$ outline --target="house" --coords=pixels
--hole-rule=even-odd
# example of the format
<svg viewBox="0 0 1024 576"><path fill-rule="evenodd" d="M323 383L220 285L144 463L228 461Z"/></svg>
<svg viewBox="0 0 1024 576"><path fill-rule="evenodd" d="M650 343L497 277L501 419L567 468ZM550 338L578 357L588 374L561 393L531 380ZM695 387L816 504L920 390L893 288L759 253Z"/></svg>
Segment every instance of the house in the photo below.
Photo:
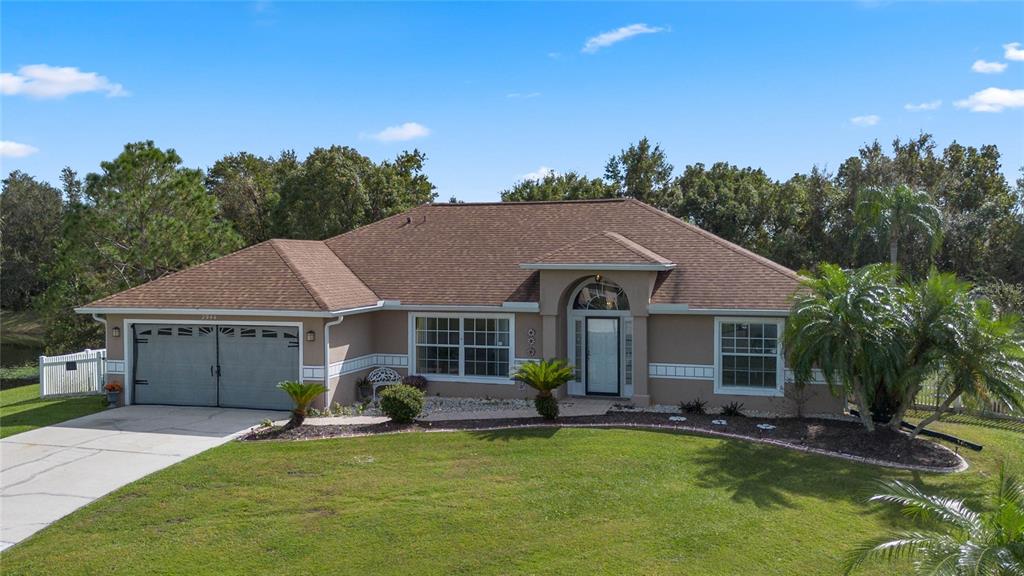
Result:
<svg viewBox="0 0 1024 576"><path fill-rule="evenodd" d="M749 410L787 412L794 406L784 393L788 379L780 344L785 319L800 278L793 271L633 199L581 201L425 205L324 241L270 240L94 302L76 310L105 323L109 378L125 384L125 402L284 409L290 401L275 385L285 379L325 382L329 390L320 403L356 401L358 380L379 366L427 377L429 394L498 398L530 396L532 392L508 377L518 364L558 356L575 365L576 377L562 394L619 398L637 405L670 404L701 398L714 407L738 400ZM841 413L845 404L819 383L808 386L807 413Z"/></svg>

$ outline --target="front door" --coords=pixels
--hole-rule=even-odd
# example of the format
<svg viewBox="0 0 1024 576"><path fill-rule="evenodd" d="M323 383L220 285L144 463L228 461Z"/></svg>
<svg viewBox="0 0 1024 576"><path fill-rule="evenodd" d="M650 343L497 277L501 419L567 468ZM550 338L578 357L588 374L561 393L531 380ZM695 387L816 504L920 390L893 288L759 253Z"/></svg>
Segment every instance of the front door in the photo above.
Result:
<svg viewBox="0 0 1024 576"><path fill-rule="evenodd" d="M586 370L585 374L587 394L620 396L619 381L620 374L619 363L619 318L610 318L588 317L586 321Z"/></svg>

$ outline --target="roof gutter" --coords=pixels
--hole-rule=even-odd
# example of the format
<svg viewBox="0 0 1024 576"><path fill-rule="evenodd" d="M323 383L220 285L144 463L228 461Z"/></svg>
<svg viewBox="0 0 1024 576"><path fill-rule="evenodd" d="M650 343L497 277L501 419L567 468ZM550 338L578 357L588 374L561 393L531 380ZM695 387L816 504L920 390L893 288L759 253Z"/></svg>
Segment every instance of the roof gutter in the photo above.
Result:
<svg viewBox="0 0 1024 576"><path fill-rule="evenodd" d="M81 307L73 309L76 313L85 314L139 314L166 315L198 315L251 316L302 317L333 317L335 313L323 311L299 310L235 309L185 308L143 308L139 307L115 308L102 308Z"/></svg>
<svg viewBox="0 0 1024 576"><path fill-rule="evenodd" d="M597 271L605 270L612 271L662 271L671 270L677 267L675 263L626 264L620 263L524 263L519 265L520 269L531 270L574 270Z"/></svg>

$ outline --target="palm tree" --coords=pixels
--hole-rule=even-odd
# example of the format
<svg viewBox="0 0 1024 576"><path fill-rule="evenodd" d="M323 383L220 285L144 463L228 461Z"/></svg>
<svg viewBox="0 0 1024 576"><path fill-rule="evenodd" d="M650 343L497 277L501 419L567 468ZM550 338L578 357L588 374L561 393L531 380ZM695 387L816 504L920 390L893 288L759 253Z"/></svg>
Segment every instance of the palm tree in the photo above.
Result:
<svg viewBox="0 0 1024 576"><path fill-rule="evenodd" d="M987 576L1018 576L1024 573L1024 485L1014 477L1006 475L1004 467L1000 466L999 483L991 511L980 513L966 506L962 500L927 495L912 485L899 481L884 483L887 492L872 497L871 501L900 505L904 513L927 522L934 528L917 531L902 531L859 546L848 555L845 561L845 574L849 574L866 561L911 559L916 573L938 576L982 575Z"/></svg>
<svg viewBox="0 0 1024 576"><path fill-rule="evenodd" d="M294 381L285 381L278 384L277 387L288 394L294 402L294 406L291 412L291 417L288 423L284 426L283 430L288 430L300 426L305 420L309 407L318 395L327 391L327 389L322 383L305 383Z"/></svg>
<svg viewBox="0 0 1024 576"><path fill-rule="evenodd" d="M535 401L535 406L539 414L546 419L554 419L558 416L559 410L557 400L551 392L573 379L574 369L561 359L553 359L523 363L511 377L533 388L538 391Z"/></svg>
<svg viewBox="0 0 1024 576"><path fill-rule="evenodd" d="M944 353L957 338L959 333L958 329L969 317L973 310L970 284L959 280L952 273L940 273L933 269L927 278L920 283L906 285L902 292L904 297L900 302L910 320L909 328L905 334L907 355L899 374L901 383L897 388L900 396L895 399L896 406L888 426L895 431L899 429L906 411L914 402L922 387L922 382L935 375L943 364Z"/></svg>
<svg viewBox="0 0 1024 576"><path fill-rule="evenodd" d="M910 188L907 184L889 188L869 188L859 193L855 210L855 218L861 228L871 229L875 235L888 240L890 263L894 266L898 265L898 248L900 240L910 233L916 233L928 239L930 249L934 252L941 243L941 212L928 192Z"/></svg>
<svg viewBox="0 0 1024 576"><path fill-rule="evenodd" d="M911 433L914 437L927 426L942 416L957 399L963 397L976 404L997 403L1013 411L1024 413L1024 334L1019 317L1015 315L998 315L991 303L985 299L969 303L968 312L948 328L951 336L939 346L938 375L939 393L946 396L933 413L920 422Z"/></svg>
<svg viewBox="0 0 1024 576"><path fill-rule="evenodd" d="M885 265L872 265L850 272L832 264L821 264L816 277L805 279L802 284L808 289L795 298L785 330L784 342L789 362L798 380L808 381L814 368L820 369L834 394L839 390L853 394L858 405L861 420L868 431L874 430L870 404L877 388L896 386L898 371L903 362L905 334L908 324L902 307L897 305L901 289L893 284L895 274L892 268Z"/></svg>

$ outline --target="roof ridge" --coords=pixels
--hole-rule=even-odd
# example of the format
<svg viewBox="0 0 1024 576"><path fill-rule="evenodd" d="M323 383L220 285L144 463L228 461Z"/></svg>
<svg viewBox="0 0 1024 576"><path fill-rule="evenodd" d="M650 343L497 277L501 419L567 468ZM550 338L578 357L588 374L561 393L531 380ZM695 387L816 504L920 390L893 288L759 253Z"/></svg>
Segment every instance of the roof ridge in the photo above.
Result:
<svg viewBox="0 0 1024 576"><path fill-rule="evenodd" d="M579 238L568 243L564 244L553 250L534 259L533 262L542 262L551 256L566 249L573 247L597 236L605 235L605 231L597 232Z"/></svg>
<svg viewBox="0 0 1024 576"><path fill-rule="evenodd" d="M517 206L521 205L556 204L575 204L606 203L623 202L629 199L624 197L620 198L572 199L544 200L504 201L462 202L453 203L447 202L430 203L421 205L416 207L459 207L488 206L492 205L499 206Z"/></svg>
<svg viewBox="0 0 1024 576"><path fill-rule="evenodd" d="M626 198L629 202L655 213L689 230L699 234L716 243L736 253L746 257L760 264L765 267L799 281L802 277L798 273L775 262L716 235L670 214L633 198Z"/></svg>
<svg viewBox="0 0 1024 576"><path fill-rule="evenodd" d="M672 263L672 261L637 242L617 232L609 231L605 231L603 234L632 252L641 256L655 263L661 263L663 264Z"/></svg>
<svg viewBox="0 0 1024 576"><path fill-rule="evenodd" d="M100 303L114 296L136 291L151 283L168 279L188 271L200 269L226 258L258 247L271 241L272 240L266 240L258 243L243 247L223 255L207 261L175 271L142 283L108 295L93 301L84 306L87 307Z"/></svg>
<svg viewBox="0 0 1024 576"><path fill-rule="evenodd" d="M311 285L294 264L277 245L278 242L283 241L288 239L272 239L268 241L273 249L304 288L322 310L329 311L329 307L326 302L318 292Z"/></svg>

